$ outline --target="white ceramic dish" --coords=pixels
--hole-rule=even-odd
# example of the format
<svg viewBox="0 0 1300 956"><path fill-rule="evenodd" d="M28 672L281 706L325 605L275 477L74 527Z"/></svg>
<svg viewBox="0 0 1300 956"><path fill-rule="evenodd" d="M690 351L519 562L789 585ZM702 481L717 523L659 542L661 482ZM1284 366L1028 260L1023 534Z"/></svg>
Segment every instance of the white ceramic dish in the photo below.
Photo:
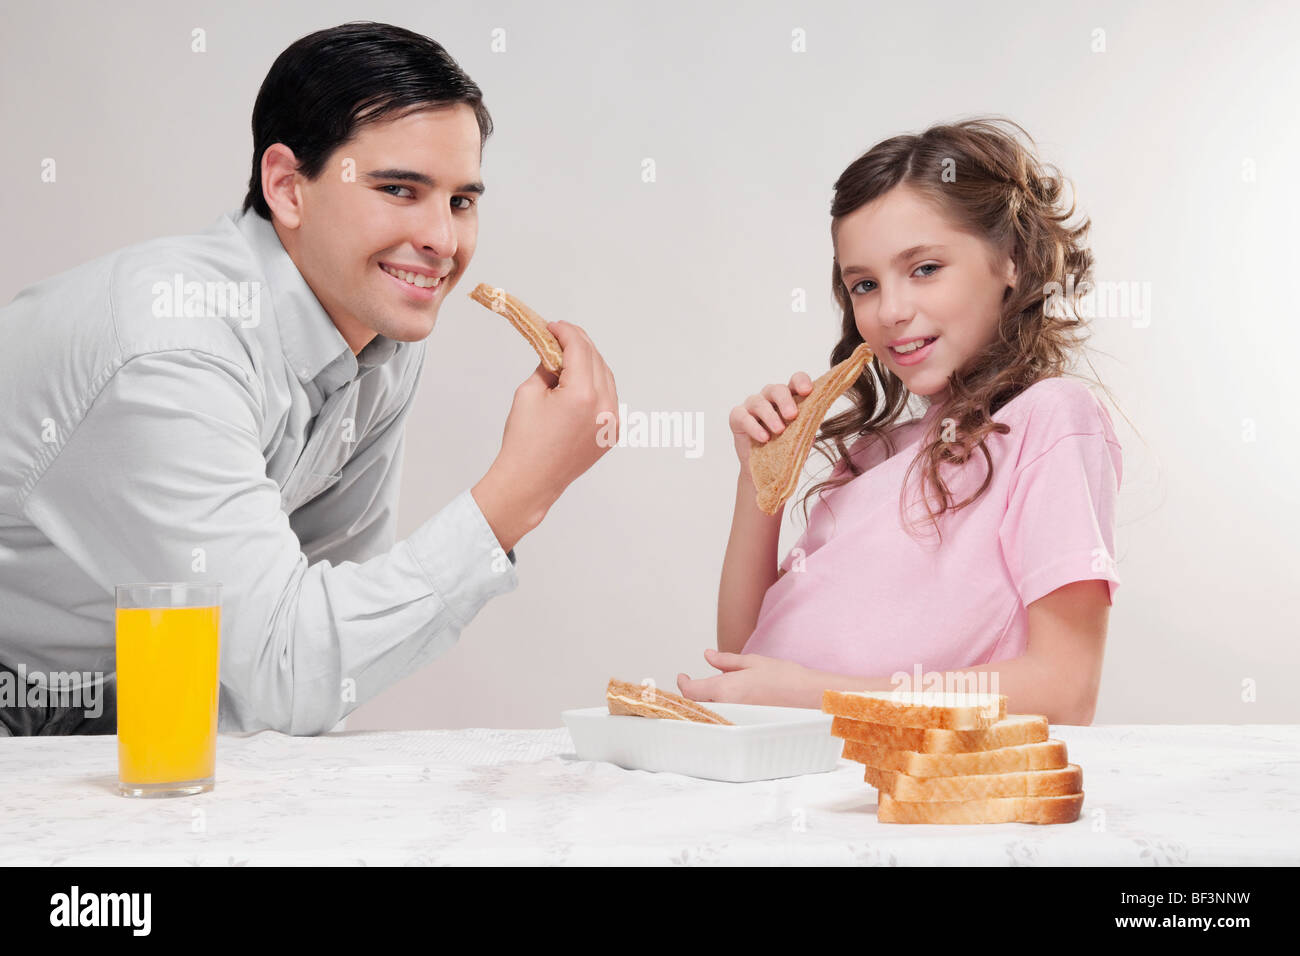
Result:
<svg viewBox="0 0 1300 956"><path fill-rule="evenodd" d="M810 709L734 704L711 703L706 706L733 722L732 726L608 714L607 706L563 711L562 718L571 735L579 759L610 762L627 769L672 772L717 781L748 782L830 771L836 767L844 743L830 734L832 715Z"/></svg>

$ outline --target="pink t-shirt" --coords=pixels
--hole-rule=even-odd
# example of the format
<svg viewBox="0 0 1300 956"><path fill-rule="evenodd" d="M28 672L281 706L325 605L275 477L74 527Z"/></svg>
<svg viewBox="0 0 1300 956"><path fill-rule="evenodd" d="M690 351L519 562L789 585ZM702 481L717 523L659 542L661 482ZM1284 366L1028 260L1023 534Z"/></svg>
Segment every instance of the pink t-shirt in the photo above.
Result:
<svg viewBox="0 0 1300 956"><path fill-rule="evenodd" d="M787 571L765 594L754 631L742 651L790 660L815 669L864 676L958 669L1023 656L1027 645L1027 605L1069 582L1107 579L1111 603L1119 582L1114 559L1116 500L1122 476L1121 450L1108 413L1087 385L1075 379L1050 378L1036 382L991 417L1010 426L1008 434L990 433L985 439L993 464L992 482L976 502L940 518L941 546L919 496L922 465L912 471L907 499L916 538L905 532L899 512L903 478L919 449L919 438L941 411L938 405L892 432L896 452L886 460L882 442L860 438L848 449L865 472L809 505L808 527L779 567ZM989 465L977 447L966 465L940 464L940 474L959 503L982 484ZM930 487L931 509L937 510L937 493ZM842 461L831 473L844 473Z"/></svg>

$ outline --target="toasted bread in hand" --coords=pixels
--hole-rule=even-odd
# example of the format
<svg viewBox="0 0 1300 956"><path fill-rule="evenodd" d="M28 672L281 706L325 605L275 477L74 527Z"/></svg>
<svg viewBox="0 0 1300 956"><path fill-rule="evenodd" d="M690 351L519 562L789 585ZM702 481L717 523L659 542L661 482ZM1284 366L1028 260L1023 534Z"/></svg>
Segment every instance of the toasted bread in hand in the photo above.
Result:
<svg viewBox="0 0 1300 956"><path fill-rule="evenodd" d="M473 300L502 315L526 338L536 351L544 367L553 374L558 375L563 367L562 349L542 317L517 298L500 288L481 283L469 295Z"/></svg>
<svg viewBox="0 0 1300 956"><path fill-rule="evenodd" d="M783 432L764 443L753 442L749 462L749 469L757 490L757 507L766 514L775 515L779 508L794 492L820 425L832 405L860 376L873 354L864 342L858 346L851 355L814 381L812 390L805 396L794 396L798 412L796 418L787 424Z"/></svg>

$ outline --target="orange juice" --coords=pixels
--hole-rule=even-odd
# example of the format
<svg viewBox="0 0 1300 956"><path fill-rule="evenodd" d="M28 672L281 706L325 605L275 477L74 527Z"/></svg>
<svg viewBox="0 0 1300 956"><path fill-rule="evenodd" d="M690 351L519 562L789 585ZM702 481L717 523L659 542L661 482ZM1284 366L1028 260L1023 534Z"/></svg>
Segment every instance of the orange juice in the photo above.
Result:
<svg viewBox="0 0 1300 956"><path fill-rule="evenodd" d="M147 785L209 780L214 776L218 706L219 606L203 607L117 608L117 679L119 778L124 784Z"/></svg>

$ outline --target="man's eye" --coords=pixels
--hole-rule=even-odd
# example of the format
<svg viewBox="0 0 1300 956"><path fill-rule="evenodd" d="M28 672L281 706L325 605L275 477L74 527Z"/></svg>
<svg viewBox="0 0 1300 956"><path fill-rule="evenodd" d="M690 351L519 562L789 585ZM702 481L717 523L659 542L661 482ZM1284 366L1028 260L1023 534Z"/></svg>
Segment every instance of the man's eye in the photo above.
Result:
<svg viewBox="0 0 1300 956"><path fill-rule="evenodd" d="M411 192L410 187L394 184L389 184L379 187L383 190L388 190L393 189L404 190ZM398 196L394 193L388 193L388 195L396 196L396 198L413 198L413 192L411 197L402 196Z"/></svg>
<svg viewBox="0 0 1300 956"><path fill-rule="evenodd" d="M465 196L456 196L452 198L462 200L466 203L464 206L456 207L463 210L471 208L475 204L476 200L471 197Z"/></svg>

